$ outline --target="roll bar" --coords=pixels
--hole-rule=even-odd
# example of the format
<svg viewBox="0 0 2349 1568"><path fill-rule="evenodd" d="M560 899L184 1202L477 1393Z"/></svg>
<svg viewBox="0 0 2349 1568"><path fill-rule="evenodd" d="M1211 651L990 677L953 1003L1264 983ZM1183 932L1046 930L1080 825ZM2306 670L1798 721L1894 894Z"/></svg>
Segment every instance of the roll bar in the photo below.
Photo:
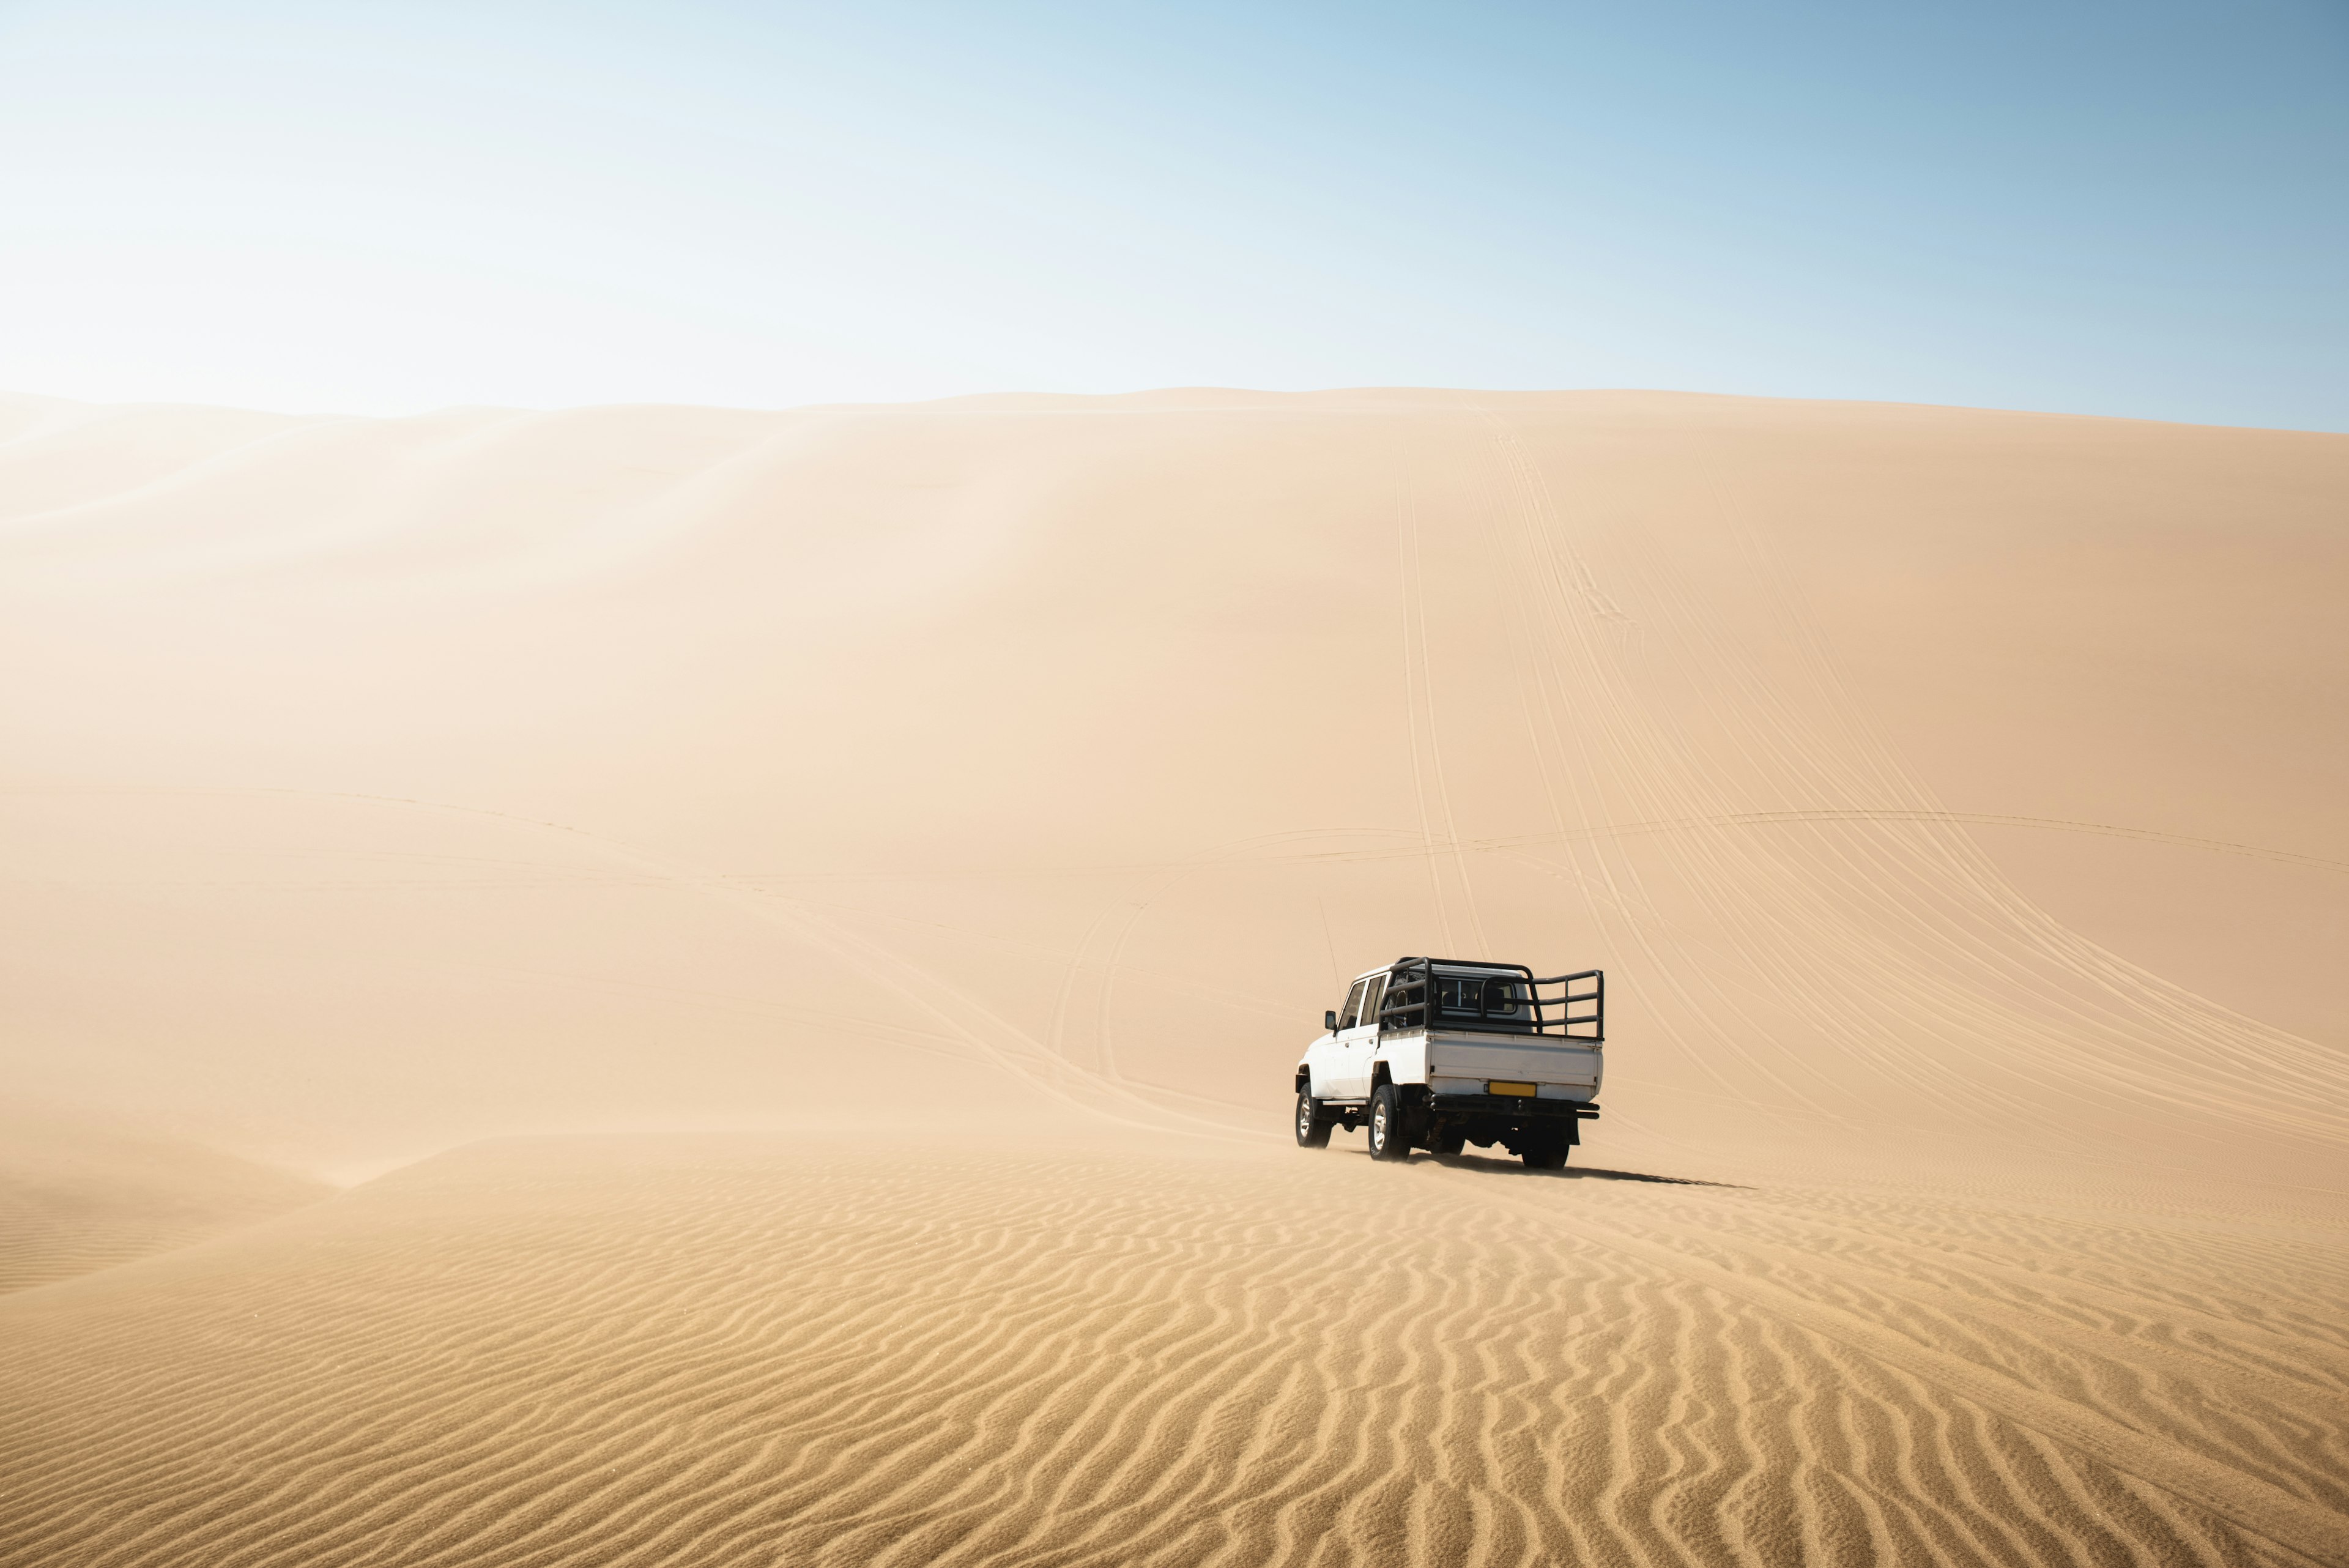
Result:
<svg viewBox="0 0 2349 1568"><path fill-rule="evenodd" d="M1593 970L1545 978L1535 976L1527 966L1408 956L1394 963L1377 1018L1381 1032L1452 1026L1521 1033L1599 1044L1604 1042L1604 971ZM1451 981L1455 987L1447 997L1438 984Z"/></svg>

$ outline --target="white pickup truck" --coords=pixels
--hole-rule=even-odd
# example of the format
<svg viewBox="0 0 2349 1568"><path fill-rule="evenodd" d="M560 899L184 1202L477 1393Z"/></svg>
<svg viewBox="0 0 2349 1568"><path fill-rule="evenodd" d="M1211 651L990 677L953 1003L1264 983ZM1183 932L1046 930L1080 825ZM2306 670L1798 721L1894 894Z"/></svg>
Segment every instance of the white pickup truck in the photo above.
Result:
<svg viewBox="0 0 2349 1568"><path fill-rule="evenodd" d="M1404 1160L1415 1147L1447 1155L1499 1143L1534 1168L1560 1168L1578 1142L1579 1121L1598 1117L1604 1042L1604 976L1599 970L1538 979L1525 966L1412 957L1357 978L1342 1008L1325 1013L1325 1033L1307 1049L1296 1070L1296 1138L1302 1147L1326 1147L1334 1127L1367 1127L1373 1158Z"/></svg>

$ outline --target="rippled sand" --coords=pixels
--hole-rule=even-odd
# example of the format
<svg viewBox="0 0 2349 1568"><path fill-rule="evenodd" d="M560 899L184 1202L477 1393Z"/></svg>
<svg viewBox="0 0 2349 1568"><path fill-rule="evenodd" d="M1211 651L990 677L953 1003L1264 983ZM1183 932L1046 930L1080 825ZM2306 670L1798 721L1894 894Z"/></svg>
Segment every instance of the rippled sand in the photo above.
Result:
<svg viewBox="0 0 2349 1568"><path fill-rule="evenodd" d="M1825 1187L1685 1185L1604 1168L1552 1177L1475 1158L1383 1168L1346 1146L1315 1158L1290 1151L897 1148L806 1138L512 1142L444 1156L242 1237L17 1298L0 1312L11 1355L0 1454L10 1480L5 1550L29 1563L1820 1562L2337 1561L2349 1542L2349 1345L2338 1226L2229 1226L2124 1203L2009 1202Z"/></svg>
<svg viewBox="0 0 2349 1568"><path fill-rule="evenodd" d="M1987 413L1634 395L1195 393L786 412L634 409L355 421L0 401L0 1562L54 1564L2349 1562L2349 766L2333 710L2349 677L2349 440ZM1406 952L1608 969L1608 1107L1567 1170L1286 1146L1290 1064L1345 975Z"/></svg>

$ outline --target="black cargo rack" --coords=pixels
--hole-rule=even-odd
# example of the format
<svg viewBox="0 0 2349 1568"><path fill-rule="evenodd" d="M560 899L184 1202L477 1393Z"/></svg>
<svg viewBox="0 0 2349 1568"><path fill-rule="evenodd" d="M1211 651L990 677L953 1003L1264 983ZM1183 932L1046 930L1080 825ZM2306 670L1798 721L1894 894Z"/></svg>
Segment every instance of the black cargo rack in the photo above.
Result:
<svg viewBox="0 0 2349 1568"><path fill-rule="evenodd" d="M1418 1030L1433 1026L1522 1033L1600 1044L1604 1041L1604 971L1594 970L1546 978L1536 977L1527 966L1409 956L1392 965L1377 1015L1381 1032Z"/></svg>

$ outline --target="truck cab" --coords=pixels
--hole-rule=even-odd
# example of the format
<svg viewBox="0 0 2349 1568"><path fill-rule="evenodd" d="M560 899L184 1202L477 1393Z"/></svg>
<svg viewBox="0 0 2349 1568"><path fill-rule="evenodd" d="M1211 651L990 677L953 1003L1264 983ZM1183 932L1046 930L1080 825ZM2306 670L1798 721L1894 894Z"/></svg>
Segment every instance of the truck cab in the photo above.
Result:
<svg viewBox="0 0 2349 1568"><path fill-rule="evenodd" d="M1558 1168L1579 1140L1579 1122L1598 1117L1604 1042L1604 975L1596 970L1541 978L1524 965L1408 956L1359 976L1296 1066L1296 1137L1301 1147L1325 1147L1334 1129L1367 1128L1373 1158L1403 1160L1417 1147L1445 1155L1499 1144L1535 1168Z"/></svg>

